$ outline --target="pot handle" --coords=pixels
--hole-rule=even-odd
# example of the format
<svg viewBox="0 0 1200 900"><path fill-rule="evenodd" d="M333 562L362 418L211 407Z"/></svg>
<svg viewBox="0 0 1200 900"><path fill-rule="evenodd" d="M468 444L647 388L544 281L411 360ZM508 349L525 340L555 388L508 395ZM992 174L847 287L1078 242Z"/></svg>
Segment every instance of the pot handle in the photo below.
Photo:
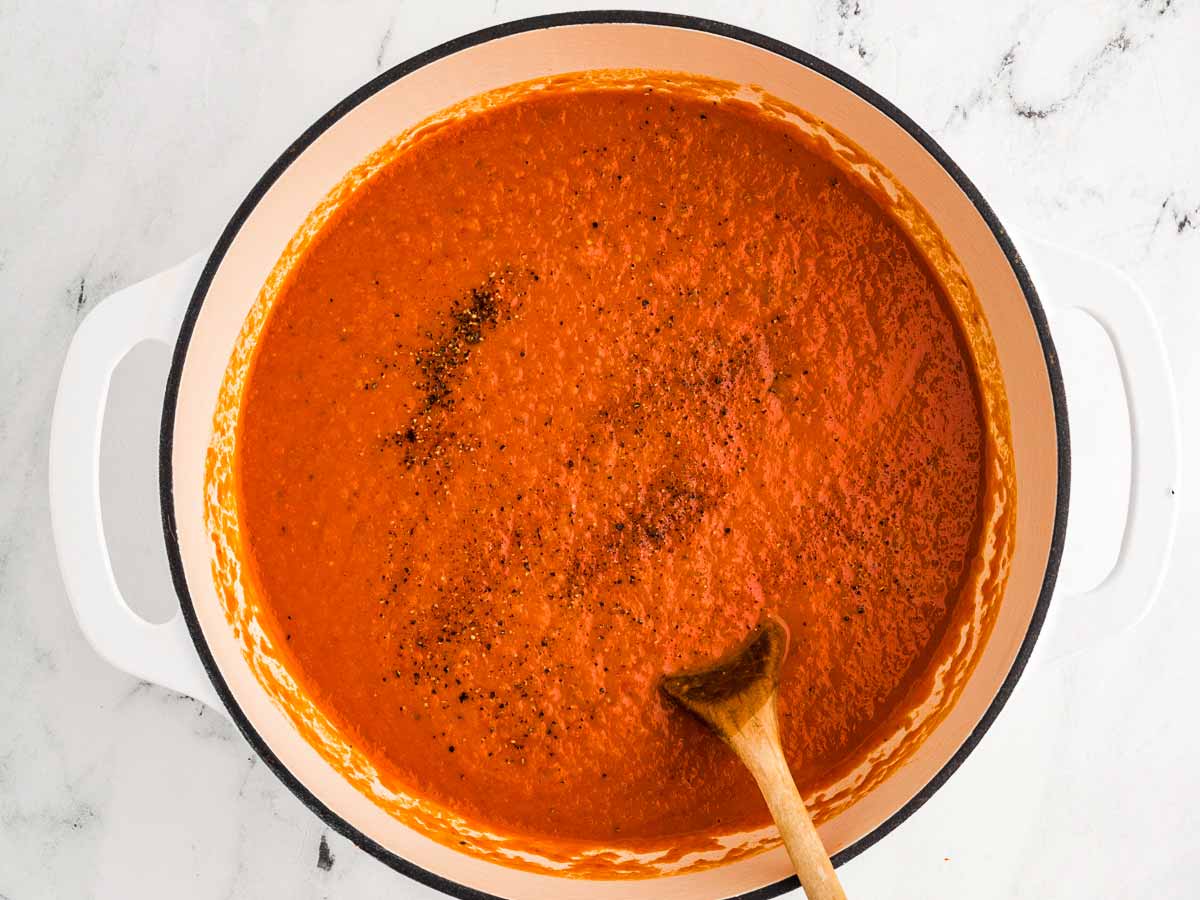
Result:
<svg viewBox="0 0 1200 900"><path fill-rule="evenodd" d="M101 517L99 482L102 427L112 373L123 358L137 345L150 339L174 345L185 311L208 254L202 252L175 267L111 295L86 317L76 332L67 351L51 419L49 454L49 495L52 530L64 583L74 614L88 642L109 663L135 677L186 694L225 714L224 708L200 662L180 612L164 624L151 624L131 609L123 597L114 576Z"/></svg>
<svg viewBox="0 0 1200 900"><path fill-rule="evenodd" d="M1070 429L1072 471L1071 502L1063 560L1048 622L1033 658L1043 664L1115 638L1137 625L1150 611L1161 588L1175 535L1181 479L1181 438L1174 383L1158 323L1144 295L1125 274L1104 262L1039 240L1024 237L1018 242L1047 310L1064 377Z"/></svg>

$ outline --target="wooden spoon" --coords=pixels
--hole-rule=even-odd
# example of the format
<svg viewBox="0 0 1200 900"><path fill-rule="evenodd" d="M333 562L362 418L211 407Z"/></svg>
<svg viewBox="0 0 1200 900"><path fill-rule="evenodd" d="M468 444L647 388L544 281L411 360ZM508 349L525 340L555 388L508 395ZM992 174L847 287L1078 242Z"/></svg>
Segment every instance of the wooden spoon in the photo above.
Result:
<svg viewBox="0 0 1200 900"><path fill-rule="evenodd" d="M732 749L754 777L764 797L809 900L845 900L845 895L792 776L780 743L776 706L779 668L787 648L788 633L784 625L774 618L764 620L742 648L709 668L664 677L660 686L667 695L709 725Z"/></svg>

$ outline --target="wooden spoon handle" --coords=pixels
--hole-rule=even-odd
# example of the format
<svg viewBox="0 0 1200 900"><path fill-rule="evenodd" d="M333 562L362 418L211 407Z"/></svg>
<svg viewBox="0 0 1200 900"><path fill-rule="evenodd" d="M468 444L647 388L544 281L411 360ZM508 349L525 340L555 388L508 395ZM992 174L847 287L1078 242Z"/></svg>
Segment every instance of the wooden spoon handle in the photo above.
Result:
<svg viewBox="0 0 1200 900"><path fill-rule="evenodd" d="M808 900L846 900L846 896L796 785L780 745L774 699L765 705L733 735L726 739L753 775L770 809Z"/></svg>

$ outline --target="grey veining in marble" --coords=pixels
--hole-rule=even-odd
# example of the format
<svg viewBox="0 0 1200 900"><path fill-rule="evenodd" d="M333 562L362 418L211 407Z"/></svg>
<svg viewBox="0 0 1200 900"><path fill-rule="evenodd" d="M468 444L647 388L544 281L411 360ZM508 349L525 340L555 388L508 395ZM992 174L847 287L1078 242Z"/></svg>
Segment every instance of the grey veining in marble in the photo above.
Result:
<svg viewBox="0 0 1200 900"><path fill-rule="evenodd" d="M85 643L68 609L51 542L45 493L48 416L65 347L81 317L107 294L162 269L212 241L261 171L318 115L377 72L437 43L488 24L554 9L547 3L491 0L481 3L373 2L342 7L312 2L54 4L9 0L0 4L0 898L335 898L432 896L330 832L281 786L230 725L195 702L135 681L106 665ZM658 6L729 21L770 34L831 60L896 102L940 141L1007 220L1124 267L1145 290L1164 329L1181 396L1186 452L1195 455L1200 402L1200 3L1190 0L931 2L922 4L852 0L664 3ZM1184 492L1178 551L1158 605L1147 620L1118 643L1029 675L977 752L941 792L898 831L844 868L849 895L877 900L1200 896L1200 737L1193 696L1200 681L1199 508L1195 492ZM159 559L125 572L143 595L171 597ZM140 527L152 555L158 524L126 515L126 527Z"/></svg>

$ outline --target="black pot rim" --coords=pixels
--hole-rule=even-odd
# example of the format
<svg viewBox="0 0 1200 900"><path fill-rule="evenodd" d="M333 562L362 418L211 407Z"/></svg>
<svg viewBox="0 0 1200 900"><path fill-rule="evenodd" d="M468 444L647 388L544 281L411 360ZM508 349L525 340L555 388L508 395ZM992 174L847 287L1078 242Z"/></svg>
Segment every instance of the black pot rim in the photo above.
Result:
<svg viewBox="0 0 1200 900"><path fill-rule="evenodd" d="M499 38L530 31L563 26L597 24L650 24L711 33L762 48L813 70L857 94L900 126L940 163L969 198L990 229L1010 263L1027 302L1041 344L1052 393L1058 445L1058 485L1052 539L1043 582L1030 624L1010 671L982 718L953 756L913 798L877 828L833 857L834 865L841 865L876 843L918 810L952 775L981 740L1010 697L1030 657L1047 614L1063 550L1069 497L1070 465L1069 437L1063 380L1044 311L1028 273L1007 232L977 188L932 137L893 104L855 78L824 61L783 42L752 31L712 20L670 13L612 10L598 10L542 15L504 23L467 34L410 58L375 77L325 113L284 151L252 188L224 229L204 267L183 320L167 382L160 431L160 500L164 535L172 577L191 638L216 691L244 737L273 773L311 810L333 830L394 869L427 886L463 900L503 900L424 869L385 848L328 808L282 764L245 716L218 667L199 624L186 581L177 536L173 498L172 447L175 412L180 382L193 329L213 277L231 244L253 209L289 165L318 137L359 104L393 82L448 55ZM732 900L765 900L796 888L799 881L794 876L738 896Z"/></svg>

